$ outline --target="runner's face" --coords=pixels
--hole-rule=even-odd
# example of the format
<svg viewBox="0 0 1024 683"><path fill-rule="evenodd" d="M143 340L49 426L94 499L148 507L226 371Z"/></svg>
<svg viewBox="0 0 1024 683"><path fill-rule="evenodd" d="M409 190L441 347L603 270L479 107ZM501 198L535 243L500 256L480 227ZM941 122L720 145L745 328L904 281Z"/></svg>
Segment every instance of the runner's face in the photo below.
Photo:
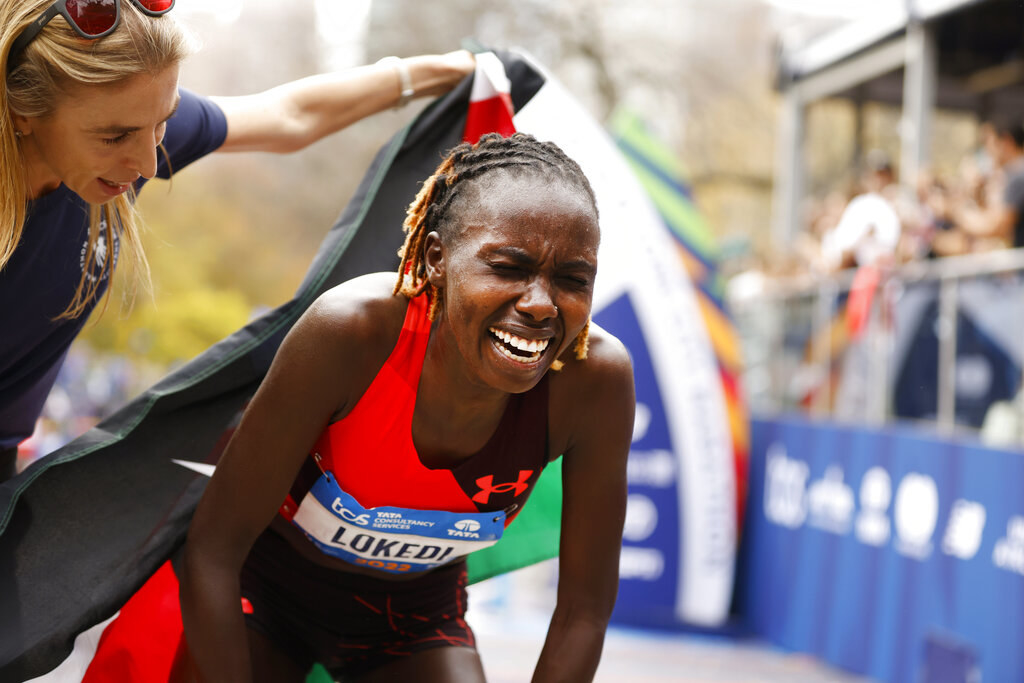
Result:
<svg viewBox="0 0 1024 683"><path fill-rule="evenodd" d="M116 84L100 86L78 86L61 99L53 113L44 117L19 117L19 127L25 134L22 140L28 173L34 196L54 190L61 182L87 202L101 204L127 191L130 184L142 177L151 177L156 173L157 148L164 135L166 124L178 104L178 66L174 65L154 74L139 74Z"/></svg>
<svg viewBox="0 0 1024 683"><path fill-rule="evenodd" d="M501 173L477 188L466 188L477 193L464 199L460 212L461 223L443 246L437 238L434 250L428 246L428 264L433 251L439 276L431 281L443 290L442 320L471 375L487 386L516 394L530 389L573 342L590 317L600 232L594 209L585 193L561 180L513 178Z"/></svg>

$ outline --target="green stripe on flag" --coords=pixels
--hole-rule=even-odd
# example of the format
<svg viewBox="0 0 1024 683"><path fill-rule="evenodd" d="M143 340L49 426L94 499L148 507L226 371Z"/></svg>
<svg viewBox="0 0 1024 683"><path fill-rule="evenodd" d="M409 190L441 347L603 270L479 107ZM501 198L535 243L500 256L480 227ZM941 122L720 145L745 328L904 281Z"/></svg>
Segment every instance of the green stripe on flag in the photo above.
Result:
<svg viewBox="0 0 1024 683"><path fill-rule="evenodd" d="M334 680L327 671L321 664L316 663L306 678L305 683L334 683Z"/></svg>
<svg viewBox="0 0 1024 683"><path fill-rule="evenodd" d="M501 540L493 546L473 553L467 559L468 583L474 583L557 556L559 545L562 499L562 461L560 457L547 465L534 487L528 502L506 530Z"/></svg>

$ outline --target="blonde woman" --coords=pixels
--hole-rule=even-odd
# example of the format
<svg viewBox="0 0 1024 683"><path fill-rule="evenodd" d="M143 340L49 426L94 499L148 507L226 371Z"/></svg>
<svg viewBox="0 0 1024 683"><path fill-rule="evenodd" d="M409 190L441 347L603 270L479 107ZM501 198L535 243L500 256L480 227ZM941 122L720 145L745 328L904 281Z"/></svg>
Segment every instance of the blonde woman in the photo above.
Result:
<svg viewBox="0 0 1024 683"><path fill-rule="evenodd" d="M467 51L385 60L375 65L310 77L246 97L208 99L179 88L179 65L189 51L189 42L171 12L175 0L0 0L0 67L4 74L0 128L0 482L14 475L18 444L30 435L67 350L105 291L118 261L128 257L143 279L148 274L133 210L134 195L152 176L165 177L213 151L265 151L283 153L296 151L360 119L412 98L445 92L473 69L473 58Z"/></svg>

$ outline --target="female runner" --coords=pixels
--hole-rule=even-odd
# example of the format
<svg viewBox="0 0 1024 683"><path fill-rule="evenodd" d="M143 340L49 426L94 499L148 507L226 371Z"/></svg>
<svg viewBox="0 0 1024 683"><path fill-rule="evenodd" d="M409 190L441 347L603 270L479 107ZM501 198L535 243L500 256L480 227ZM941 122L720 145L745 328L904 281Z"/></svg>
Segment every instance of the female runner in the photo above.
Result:
<svg viewBox="0 0 1024 683"><path fill-rule="evenodd" d="M544 465L563 455L563 505L557 602L533 680L585 682L593 678L616 593L634 405L632 369L622 343L589 322L599 243L598 213L593 193L579 166L554 145L519 133L507 139L494 135L456 148L424 185L409 210L399 275L376 274L355 279L324 293L292 328L233 436L197 509L186 546L181 595L186 634L197 678L202 681L300 681L314 661L344 681L484 681L483 668L466 621L465 554L492 543L523 506Z"/></svg>

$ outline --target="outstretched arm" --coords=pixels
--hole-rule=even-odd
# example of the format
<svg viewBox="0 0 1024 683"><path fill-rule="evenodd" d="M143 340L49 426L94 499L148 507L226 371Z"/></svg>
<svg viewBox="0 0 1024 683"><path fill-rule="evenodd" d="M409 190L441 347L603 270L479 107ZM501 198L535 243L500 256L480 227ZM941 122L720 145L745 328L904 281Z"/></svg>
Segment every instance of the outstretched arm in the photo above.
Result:
<svg viewBox="0 0 1024 683"><path fill-rule="evenodd" d="M619 559L627 495L626 464L631 440L635 402L632 370L626 351L617 340L606 335L598 342L595 326L591 325L591 356L582 363L587 366L587 380L575 389L579 419L572 431L572 440L563 457L563 497L557 601L543 649L533 677L534 683L571 682L577 683L592 680L600 659L606 629L617 595Z"/></svg>
<svg viewBox="0 0 1024 683"><path fill-rule="evenodd" d="M398 67L384 62L305 78L250 96L212 98L225 113L228 126L227 136L219 151L259 151L283 153L296 151L363 118L396 105L400 101L402 86ZM448 91L473 70L475 62L472 54L464 49L441 55L422 55L403 59L415 97L438 95Z"/></svg>

